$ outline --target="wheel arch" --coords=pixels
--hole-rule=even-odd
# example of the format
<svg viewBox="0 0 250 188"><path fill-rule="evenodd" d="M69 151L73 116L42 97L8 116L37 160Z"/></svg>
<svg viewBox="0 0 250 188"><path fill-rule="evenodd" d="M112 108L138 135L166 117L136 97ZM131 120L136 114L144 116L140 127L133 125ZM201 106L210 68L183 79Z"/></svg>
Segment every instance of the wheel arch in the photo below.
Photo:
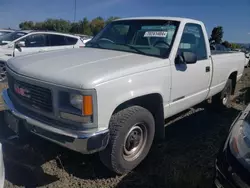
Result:
<svg viewBox="0 0 250 188"><path fill-rule="evenodd" d="M232 96L235 92L237 80L237 76L238 72L237 71L233 71L229 76L229 77L227 78L232 80L232 94L231 92Z"/></svg>
<svg viewBox="0 0 250 188"><path fill-rule="evenodd" d="M164 113L163 102L163 98L161 94L157 93L149 93L151 94L147 94L130 99L123 102L116 107L112 114L112 115L123 109L127 108L131 106L137 105L142 107L145 108L151 112L154 118L155 122L155 138L158 140L164 139L165 138Z"/></svg>

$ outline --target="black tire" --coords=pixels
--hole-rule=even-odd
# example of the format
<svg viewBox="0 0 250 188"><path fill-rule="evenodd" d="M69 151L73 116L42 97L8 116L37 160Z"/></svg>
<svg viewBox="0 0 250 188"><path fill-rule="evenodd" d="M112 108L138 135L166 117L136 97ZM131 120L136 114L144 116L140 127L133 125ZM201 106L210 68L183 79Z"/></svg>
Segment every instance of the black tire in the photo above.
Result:
<svg viewBox="0 0 250 188"><path fill-rule="evenodd" d="M147 155L151 147L154 138L155 130L155 122L152 114L146 109L139 106L131 106L116 113L112 115L109 126L110 132L110 138L109 143L105 149L99 153L100 158L103 164L113 171L118 174L124 174L134 169ZM125 142L125 140L129 141L133 140L133 134L138 135L134 138L141 138L140 134L135 134L134 132L139 131L139 125L143 127L141 130L145 129L144 130L143 136L145 143L141 145L141 149L136 153L134 157L125 154L129 154L129 149L132 145L131 142ZM136 144L136 141L132 141L132 143ZM126 135L131 132L129 136Z"/></svg>
<svg viewBox="0 0 250 188"><path fill-rule="evenodd" d="M214 107L218 109L225 108L231 108L231 97L233 88L232 81L231 79L228 79L224 88L219 94L215 95L212 99L212 107Z"/></svg>
<svg viewBox="0 0 250 188"><path fill-rule="evenodd" d="M3 61L0 61L0 82L6 82L7 80L6 65L7 64Z"/></svg>

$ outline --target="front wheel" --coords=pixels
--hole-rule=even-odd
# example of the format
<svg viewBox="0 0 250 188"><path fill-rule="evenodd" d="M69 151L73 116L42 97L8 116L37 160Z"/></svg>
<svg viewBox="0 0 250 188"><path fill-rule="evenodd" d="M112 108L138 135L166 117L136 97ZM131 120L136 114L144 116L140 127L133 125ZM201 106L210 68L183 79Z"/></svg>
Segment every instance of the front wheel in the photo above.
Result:
<svg viewBox="0 0 250 188"><path fill-rule="evenodd" d="M139 106L132 106L120 111L113 115L112 115L109 127L110 129L110 138L109 143L105 150L101 151L99 154L102 162L106 166L111 170L119 174L123 174L128 172L135 168L147 155L151 147L154 138L155 128L155 124L154 119L151 113L146 109Z"/></svg>

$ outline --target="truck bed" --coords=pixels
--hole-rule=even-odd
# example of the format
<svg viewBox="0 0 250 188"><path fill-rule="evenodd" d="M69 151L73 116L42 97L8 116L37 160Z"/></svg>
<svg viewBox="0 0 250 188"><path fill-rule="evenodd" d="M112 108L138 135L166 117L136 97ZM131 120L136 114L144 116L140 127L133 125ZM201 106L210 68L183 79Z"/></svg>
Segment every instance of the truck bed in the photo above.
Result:
<svg viewBox="0 0 250 188"><path fill-rule="evenodd" d="M231 51L223 51L215 50L211 50L211 55L213 55L226 54L237 53L239 52Z"/></svg>

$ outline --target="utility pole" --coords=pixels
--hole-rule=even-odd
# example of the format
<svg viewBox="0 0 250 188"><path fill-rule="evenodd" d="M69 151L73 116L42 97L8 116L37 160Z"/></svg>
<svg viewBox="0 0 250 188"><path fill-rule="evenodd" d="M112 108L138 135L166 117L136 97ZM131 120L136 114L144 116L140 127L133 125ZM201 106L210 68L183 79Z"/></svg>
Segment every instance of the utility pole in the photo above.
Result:
<svg viewBox="0 0 250 188"><path fill-rule="evenodd" d="M76 20L76 0L75 0L74 13L74 23Z"/></svg>

